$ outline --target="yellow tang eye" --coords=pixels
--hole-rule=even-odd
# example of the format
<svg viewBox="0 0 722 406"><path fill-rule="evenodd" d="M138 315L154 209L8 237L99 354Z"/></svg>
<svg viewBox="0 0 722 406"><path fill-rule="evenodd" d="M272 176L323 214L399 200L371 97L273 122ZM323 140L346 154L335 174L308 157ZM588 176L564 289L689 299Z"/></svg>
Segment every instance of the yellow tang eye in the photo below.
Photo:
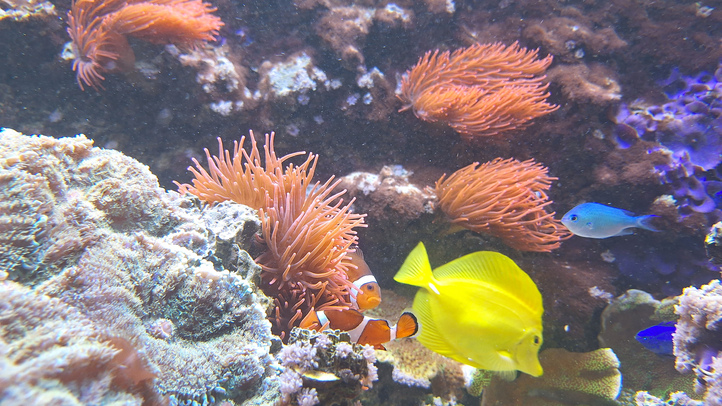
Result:
<svg viewBox="0 0 722 406"><path fill-rule="evenodd" d="M539 345L541 341L541 338L537 335L535 335L533 339L533 341L535 345Z"/></svg>

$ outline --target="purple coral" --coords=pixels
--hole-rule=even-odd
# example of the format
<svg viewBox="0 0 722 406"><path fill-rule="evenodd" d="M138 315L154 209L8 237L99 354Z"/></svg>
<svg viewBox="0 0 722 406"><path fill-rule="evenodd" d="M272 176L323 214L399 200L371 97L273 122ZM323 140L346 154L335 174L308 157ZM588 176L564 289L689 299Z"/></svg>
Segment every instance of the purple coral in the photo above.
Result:
<svg viewBox="0 0 722 406"><path fill-rule="evenodd" d="M680 214L685 215L695 212L709 214L710 223L718 221L722 216L717 208L722 201L722 179L714 170L722 160L722 62L713 75L705 72L692 77L681 76L676 69L667 80L661 83L670 102L660 105L651 105L639 99L628 105L623 104L616 116L615 136L619 147L626 148L640 139L657 142L662 145L657 150L665 152L670 158L668 163L656 167L662 182L672 186Z"/></svg>
<svg viewBox="0 0 722 406"><path fill-rule="evenodd" d="M705 72L693 77L682 76L675 70L667 81L661 82L670 101L662 105L649 105L639 99L629 105L623 104L615 118L617 126L615 131L620 148L626 148L638 138L658 142L670 151L674 162L687 159L694 165L706 170L714 169L721 162L722 148L722 65L721 63L714 75Z"/></svg>
<svg viewBox="0 0 722 406"><path fill-rule="evenodd" d="M680 237L669 243L658 241L656 247L631 244L627 241L616 241L608 243L609 250L613 256L613 262L624 277L632 282L634 286L642 289L655 291L659 290L663 294L672 296L679 295L683 288L692 285L700 286L718 275L718 268L710 263L697 239L689 237Z"/></svg>

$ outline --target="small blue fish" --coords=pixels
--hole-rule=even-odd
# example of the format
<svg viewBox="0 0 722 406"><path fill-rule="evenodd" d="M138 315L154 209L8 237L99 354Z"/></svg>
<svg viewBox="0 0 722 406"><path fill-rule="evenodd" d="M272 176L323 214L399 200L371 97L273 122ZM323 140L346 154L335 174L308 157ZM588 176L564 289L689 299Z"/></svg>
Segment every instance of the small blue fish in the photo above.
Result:
<svg viewBox="0 0 722 406"><path fill-rule="evenodd" d="M673 355L673 343L672 336L676 329L675 322L665 322L640 331L635 335L635 339L643 345L644 347L653 352L660 355Z"/></svg>
<svg viewBox="0 0 722 406"><path fill-rule="evenodd" d="M572 233L578 236L589 238L603 239L614 236L619 236L633 234L630 228L636 227L646 229L652 231L659 231L648 223L651 219L658 216L653 215L637 216L633 213L628 211L596 203L584 203L575 207L564 215L561 221Z"/></svg>

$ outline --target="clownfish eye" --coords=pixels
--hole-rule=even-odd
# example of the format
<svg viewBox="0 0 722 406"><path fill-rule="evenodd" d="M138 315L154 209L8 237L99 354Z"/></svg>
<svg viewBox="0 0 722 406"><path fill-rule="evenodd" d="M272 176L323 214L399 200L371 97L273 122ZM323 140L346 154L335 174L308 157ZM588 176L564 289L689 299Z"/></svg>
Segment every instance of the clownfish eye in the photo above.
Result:
<svg viewBox="0 0 722 406"><path fill-rule="evenodd" d="M533 339L533 343L536 345L539 345L541 341L540 337L537 335L535 335Z"/></svg>
<svg viewBox="0 0 722 406"><path fill-rule="evenodd" d="M570 216L570 220L576 222L578 220L578 216L575 214L574 214Z"/></svg>
<svg viewBox="0 0 722 406"><path fill-rule="evenodd" d="M374 290L374 286L372 285L368 285L364 288L369 291L373 291Z"/></svg>

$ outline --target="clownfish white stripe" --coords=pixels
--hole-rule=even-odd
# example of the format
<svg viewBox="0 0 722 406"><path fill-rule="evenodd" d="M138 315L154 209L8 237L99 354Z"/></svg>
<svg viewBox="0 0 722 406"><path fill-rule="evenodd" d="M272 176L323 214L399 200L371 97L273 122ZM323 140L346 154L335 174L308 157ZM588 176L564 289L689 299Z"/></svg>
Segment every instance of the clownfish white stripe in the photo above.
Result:
<svg viewBox="0 0 722 406"><path fill-rule="evenodd" d="M324 326L328 323L329 323L328 317L326 315L324 311L317 311L316 313L320 326Z"/></svg>
<svg viewBox="0 0 722 406"><path fill-rule="evenodd" d="M349 335L351 342L358 342L359 339L361 335L365 329L368 323L371 318L365 316L362 322L357 326L353 329L347 332Z"/></svg>
<svg viewBox="0 0 722 406"><path fill-rule="evenodd" d="M360 290L362 286L368 283L377 283L376 278L372 275L365 275L353 282L353 285ZM351 289L350 294L350 298L351 302L354 306L359 307L357 301L357 296L359 291L355 289Z"/></svg>
<svg viewBox="0 0 722 406"><path fill-rule="evenodd" d="M365 275L353 282L353 285L360 289L362 286L368 283L377 283L377 282L376 278L372 275ZM351 294L354 298L358 293L356 290L352 290Z"/></svg>

